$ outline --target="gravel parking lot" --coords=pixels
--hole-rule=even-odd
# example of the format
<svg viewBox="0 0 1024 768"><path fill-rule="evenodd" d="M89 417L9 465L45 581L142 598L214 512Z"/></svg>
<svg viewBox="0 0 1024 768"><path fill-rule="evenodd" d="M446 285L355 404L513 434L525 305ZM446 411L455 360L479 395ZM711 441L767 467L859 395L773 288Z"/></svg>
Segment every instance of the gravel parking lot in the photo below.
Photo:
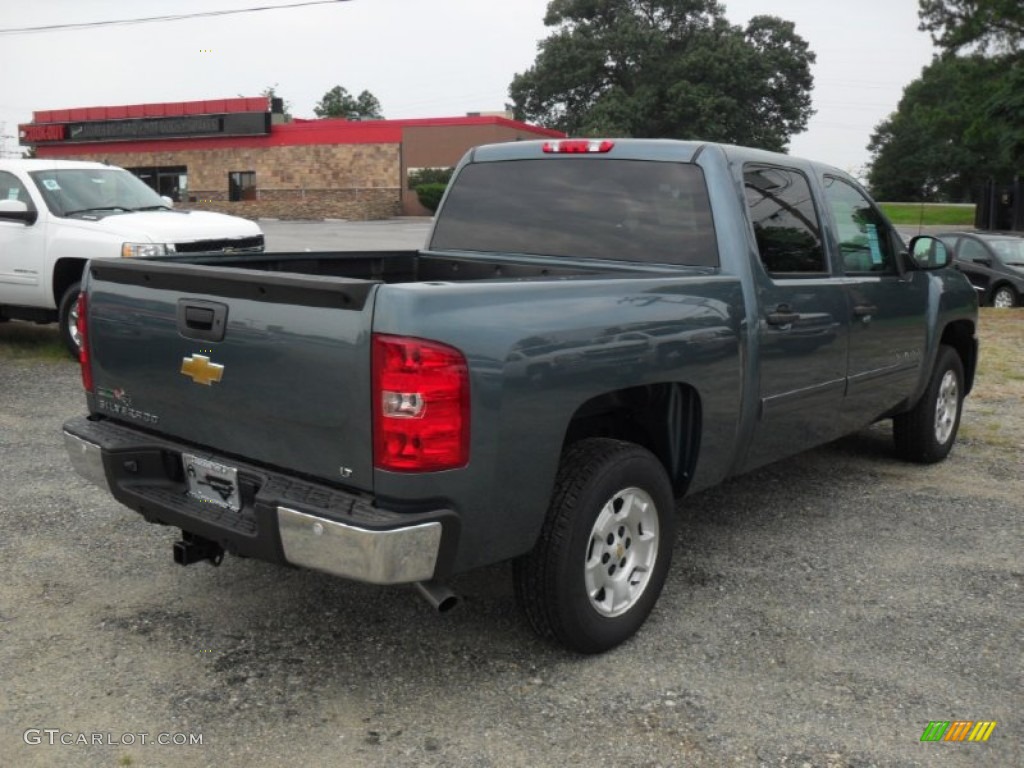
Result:
<svg viewBox="0 0 1024 768"><path fill-rule="evenodd" d="M679 503L680 529L669 581L653 617L634 640L599 658L573 656L536 639L516 614L508 567L498 566L454 580L465 602L450 614L436 615L409 589L382 589L231 557L220 567L174 565L170 551L177 532L148 524L72 473L60 441L61 422L84 411L77 366L64 360L2 354L16 323L0 325L0 648L0 766L251 766L279 764L357 766L829 766L1011 766L1024 764L1022 641L1024 609L1021 517L1024 495L1024 332L1010 330L1009 356L989 355L976 395L969 400L961 442L947 462L932 467L907 466L893 459L887 424L764 469ZM995 720L998 724L987 743L921 743L919 737L932 720ZM1024 311L1007 310L995 324L988 310L981 337L1009 328L1012 315L1024 329ZM19 329L52 343L55 327Z"/></svg>

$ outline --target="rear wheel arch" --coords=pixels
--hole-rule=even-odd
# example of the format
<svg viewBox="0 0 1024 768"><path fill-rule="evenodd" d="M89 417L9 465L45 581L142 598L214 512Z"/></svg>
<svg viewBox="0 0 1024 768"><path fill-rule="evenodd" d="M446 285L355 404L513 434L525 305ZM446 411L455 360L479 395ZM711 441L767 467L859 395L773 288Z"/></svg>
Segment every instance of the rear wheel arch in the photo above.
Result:
<svg viewBox="0 0 1024 768"><path fill-rule="evenodd" d="M647 449L662 463L671 481L675 495L683 495L692 479L700 446L701 426L701 403L698 391L682 382L669 382L612 391L589 399L576 410L568 424L562 450L563 454L574 444L587 438L608 438L632 443Z"/></svg>

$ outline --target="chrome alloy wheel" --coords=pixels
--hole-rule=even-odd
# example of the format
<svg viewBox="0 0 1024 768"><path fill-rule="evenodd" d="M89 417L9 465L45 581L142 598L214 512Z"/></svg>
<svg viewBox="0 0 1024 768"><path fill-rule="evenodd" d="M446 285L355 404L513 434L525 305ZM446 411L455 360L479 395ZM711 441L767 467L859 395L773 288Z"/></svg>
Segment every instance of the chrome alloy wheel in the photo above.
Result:
<svg viewBox="0 0 1024 768"><path fill-rule="evenodd" d="M81 335L78 329L79 307L77 299L71 306L67 319L69 336L77 348L81 349Z"/></svg>
<svg viewBox="0 0 1024 768"><path fill-rule="evenodd" d="M949 439L955 426L959 407L959 387L957 377L953 370L947 370L942 378L937 395L935 411L935 439L940 444L945 444Z"/></svg>
<svg viewBox="0 0 1024 768"><path fill-rule="evenodd" d="M585 585L592 607L601 615L609 618L619 616L630 610L643 594L647 586L657 558L659 529L657 509L650 495L635 486L618 491L605 505L598 515L592 530L585 560Z"/></svg>
<svg viewBox="0 0 1024 768"><path fill-rule="evenodd" d="M1010 289L1006 288L1002 288L998 290L993 298L993 306L996 308L1011 308L1015 305L1014 295Z"/></svg>

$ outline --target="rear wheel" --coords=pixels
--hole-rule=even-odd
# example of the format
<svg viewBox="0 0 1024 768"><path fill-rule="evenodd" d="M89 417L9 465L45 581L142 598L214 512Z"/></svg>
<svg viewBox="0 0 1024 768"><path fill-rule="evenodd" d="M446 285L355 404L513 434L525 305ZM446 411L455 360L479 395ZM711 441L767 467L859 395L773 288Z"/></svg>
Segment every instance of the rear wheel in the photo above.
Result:
<svg viewBox="0 0 1024 768"><path fill-rule="evenodd" d="M1000 308L1011 308L1016 306L1018 301L1017 293L1012 286L1004 285L997 288L993 294L992 303L993 307Z"/></svg>
<svg viewBox="0 0 1024 768"><path fill-rule="evenodd" d="M671 560L674 528L673 497L670 483L662 464L647 450L634 444L608 439L586 439L570 447L562 459L548 515L536 548L513 565L517 599L535 632L582 653L597 653L610 649L632 636L646 620L661 592Z"/></svg>
<svg viewBox="0 0 1024 768"><path fill-rule="evenodd" d="M76 281L66 290L61 299L58 310L58 315L61 338L70 355L75 359L79 357L80 338L77 326L78 314L77 301L80 290L80 284Z"/></svg>
<svg viewBox="0 0 1024 768"><path fill-rule="evenodd" d="M935 463L945 458L954 444L960 420L964 395L964 377L963 366L959 356L953 348L943 345L939 351L932 377L924 394L912 410L893 418L893 431L897 454L903 459L920 463Z"/></svg>

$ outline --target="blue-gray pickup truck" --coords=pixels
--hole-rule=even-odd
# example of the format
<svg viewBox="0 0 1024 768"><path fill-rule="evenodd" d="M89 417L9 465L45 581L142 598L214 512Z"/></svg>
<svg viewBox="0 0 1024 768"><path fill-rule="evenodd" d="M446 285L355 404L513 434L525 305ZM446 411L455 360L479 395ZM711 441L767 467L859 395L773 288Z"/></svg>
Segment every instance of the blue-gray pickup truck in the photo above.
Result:
<svg viewBox="0 0 1024 768"><path fill-rule="evenodd" d="M675 499L886 419L892 419L896 456L918 462L938 462L950 452L977 363L977 298L939 241L923 236L906 245L858 184L840 170L780 154L708 143L646 140L565 140L483 146L470 151L457 168L423 250L405 252L295 253L91 262L80 298L81 369L89 413L63 425L73 467L149 521L182 529L173 554L176 562L220 561L226 552L379 584L413 584L440 609L453 604L447 577L499 561L512 561L515 594L531 626L543 636L581 652L601 652L629 638L647 618L662 588L672 555Z"/></svg>

